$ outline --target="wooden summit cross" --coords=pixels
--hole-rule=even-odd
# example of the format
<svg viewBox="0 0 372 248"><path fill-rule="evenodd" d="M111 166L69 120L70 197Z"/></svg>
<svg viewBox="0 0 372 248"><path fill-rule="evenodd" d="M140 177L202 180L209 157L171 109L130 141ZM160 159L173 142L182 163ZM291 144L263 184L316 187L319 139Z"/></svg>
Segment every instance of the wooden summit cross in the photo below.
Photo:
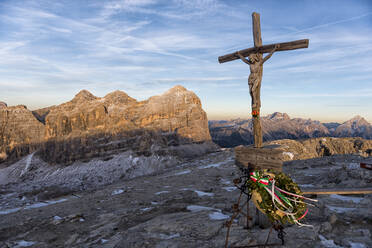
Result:
<svg viewBox="0 0 372 248"><path fill-rule="evenodd" d="M289 42L266 45L262 46L260 23L260 15L255 12L252 14L254 47L238 51L237 52L218 57L219 63L224 63L238 59L242 59L246 63L250 65L250 70L251 72L248 81L250 92L252 99L253 133L254 131L254 144L255 148L262 148L262 131L259 117L261 104L260 97L260 91L262 78L263 64L276 51L284 51L304 48L308 47L309 40L307 39L293 41ZM270 53L264 59L263 57L263 53ZM248 57L249 55L249 60L245 59Z"/></svg>

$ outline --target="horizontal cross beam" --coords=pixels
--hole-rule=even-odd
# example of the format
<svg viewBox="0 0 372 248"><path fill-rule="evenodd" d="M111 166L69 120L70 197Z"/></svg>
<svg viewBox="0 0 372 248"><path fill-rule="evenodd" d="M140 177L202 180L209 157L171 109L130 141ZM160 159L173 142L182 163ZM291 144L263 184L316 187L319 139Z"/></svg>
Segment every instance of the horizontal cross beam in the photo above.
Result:
<svg viewBox="0 0 372 248"><path fill-rule="evenodd" d="M266 45L258 47L254 47L246 49L240 50L239 52L242 56L247 57L251 54L256 53L268 53L272 51L275 47L277 44L280 47L275 50L277 51L281 51L292 50L296 49L307 48L309 43L309 39L301 39L303 40L298 40L289 42L279 43ZM236 52L218 57L218 59L219 63L223 63L231 61L238 59L240 59Z"/></svg>
<svg viewBox="0 0 372 248"><path fill-rule="evenodd" d="M346 195L355 194L372 194L372 188L350 188L346 189L332 188L316 188L312 189L308 188L304 188L302 191L304 195L310 195L329 194L342 194Z"/></svg>

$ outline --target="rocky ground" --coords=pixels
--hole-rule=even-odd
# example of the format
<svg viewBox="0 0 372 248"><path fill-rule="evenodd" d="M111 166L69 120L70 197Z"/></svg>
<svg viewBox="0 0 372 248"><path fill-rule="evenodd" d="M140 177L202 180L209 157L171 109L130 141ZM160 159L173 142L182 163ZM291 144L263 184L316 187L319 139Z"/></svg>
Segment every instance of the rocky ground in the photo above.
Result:
<svg viewBox="0 0 372 248"><path fill-rule="evenodd" d="M29 156L18 162L18 166L13 167L12 173L23 177L20 181L9 181L0 186L0 247L170 247L224 247L227 228L223 225L232 215L231 205L236 202L239 192L234 187L232 182L239 174L233 160L233 152L227 149L185 161L173 161L166 166L153 167L152 175L135 174L135 167L130 172L137 177L129 178L116 178L115 174L126 172L122 170L100 169L101 175L93 174L85 167L86 179L80 188L66 180L57 181L68 167L53 170L50 175L57 183L40 186L39 179L36 172L45 173L46 168L38 164L38 158ZM292 226L285 226L285 247L372 247L372 195L357 195L351 196L327 195L318 197L319 202L313 207L304 222L313 225L313 228ZM372 172L358 167L360 161L372 163L372 159L348 155L336 156L297 161L285 162L284 169L302 188L321 187L372 187ZM244 229L244 219L240 219L231 227L230 245L245 245L265 242L269 228L263 229L255 225L249 230ZM112 164L119 168L119 161L134 160L134 158L115 157L105 163L97 164L95 168ZM107 178L107 174L113 177L112 181L95 185L88 182L99 182L98 177ZM3 177L5 168L0 170L0 181L9 180ZM280 242L273 231L271 242ZM151 163L140 160L135 163L146 165ZM76 165L71 165L74 170L78 173ZM33 177L28 176L31 170ZM7 175L11 175L8 168ZM137 167L143 170L142 166Z"/></svg>

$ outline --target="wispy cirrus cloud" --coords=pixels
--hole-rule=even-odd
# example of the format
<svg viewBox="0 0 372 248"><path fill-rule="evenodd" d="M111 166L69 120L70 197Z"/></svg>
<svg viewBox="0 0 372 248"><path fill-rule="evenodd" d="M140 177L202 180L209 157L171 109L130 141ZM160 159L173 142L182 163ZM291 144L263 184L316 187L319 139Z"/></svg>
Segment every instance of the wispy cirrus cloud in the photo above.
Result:
<svg viewBox="0 0 372 248"><path fill-rule="evenodd" d="M83 3L79 1L61 2L46 0L13 1L5 0L0 9L0 84L2 88L0 98L7 100L9 95L25 99L24 92L47 92L59 99L85 88L102 95L113 89L123 89L134 97L142 99L161 92L176 84L183 84L198 93L208 111L216 113L220 109L229 109L224 112L234 112L234 106L240 101L248 105L238 107L242 111L249 107L249 95L247 83L250 68L239 60L219 65L217 61L218 56L252 46L251 21L251 11L261 12L261 25L264 44L310 38L310 48L286 52L277 52L264 66L264 75L262 85L262 96L268 109L278 107L279 103L274 102L276 94L281 95L280 104L288 108L297 104L284 105L286 101L301 101L294 96L311 101L311 96L323 100L345 98L355 102L359 94L364 99L370 96L365 90L369 87L372 77L372 29L368 24L371 14L363 3L355 4L330 0L322 4L295 2L278 12L278 1L272 1L264 4L260 1L184 0L135 0L91 1ZM350 87L361 92L346 90ZM342 5L350 6L346 10ZM346 89L339 92L334 89Z"/></svg>
<svg viewBox="0 0 372 248"><path fill-rule="evenodd" d="M372 16L372 11L371 11L355 16L349 18L341 19L331 22L325 23L318 25L299 30L294 27L292 28L295 30L294 34L301 33L307 33L310 31L312 31L318 29L327 28L331 26L349 22L353 21L370 16L371 14Z"/></svg>
<svg viewBox="0 0 372 248"><path fill-rule="evenodd" d="M194 18L194 17L206 15L210 13L214 13L219 10L223 10L224 7L226 12L227 6L220 1L214 0L193 0L189 1L183 0L163 1L155 0L141 0L137 1L129 0L117 0L115 1L111 1L105 4L103 10L101 14L103 18L108 18L114 15L116 15L122 12L131 13L137 13L149 15L154 15L166 18L169 18L178 20Z"/></svg>

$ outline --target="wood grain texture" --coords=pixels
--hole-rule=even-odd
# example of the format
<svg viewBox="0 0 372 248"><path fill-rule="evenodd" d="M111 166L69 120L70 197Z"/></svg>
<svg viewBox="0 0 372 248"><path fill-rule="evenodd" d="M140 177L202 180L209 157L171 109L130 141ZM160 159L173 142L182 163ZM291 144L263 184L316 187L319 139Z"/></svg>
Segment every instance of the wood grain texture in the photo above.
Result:
<svg viewBox="0 0 372 248"><path fill-rule="evenodd" d="M253 170L267 169L271 169L275 171L282 171L283 157L283 150L279 148L275 147L266 147L256 148L252 146L239 146L234 149L235 151L235 163L238 167L249 168Z"/></svg>
<svg viewBox="0 0 372 248"><path fill-rule="evenodd" d="M272 51L275 47L275 45L279 45L280 47L275 51L284 51L293 50L297 49L308 48L309 43L309 39L301 39L303 40L298 40L294 41L279 43L271 44L258 47L253 47L245 49L239 51L239 53L245 57L249 56L250 54L257 53L268 53ZM228 54L218 57L218 59L219 63L223 63L231 61L238 59L240 59L236 52Z"/></svg>
<svg viewBox="0 0 372 248"><path fill-rule="evenodd" d="M253 128L254 140L254 144L255 148L261 148L262 146L263 139L262 136L262 131L261 122L259 117L255 117L254 119L253 117ZM260 99L259 100L260 102Z"/></svg>
<svg viewBox="0 0 372 248"><path fill-rule="evenodd" d="M255 47L259 47L262 46L261 30L260 25L260 14L255 12L253 12L252 15L252 21L253 29L252 27L253 33L254 45Z"/></svg>
<svg viewBox="0 0 372 248"><path fill-rule="evenodd" d="M303 189L302 191L304 195L318 195L323 194L321 195L328 194L341 194L345 195L358 194L372 194L372 188L351 188L347 189L331 188L315 188L311 189Z"/></svg>

